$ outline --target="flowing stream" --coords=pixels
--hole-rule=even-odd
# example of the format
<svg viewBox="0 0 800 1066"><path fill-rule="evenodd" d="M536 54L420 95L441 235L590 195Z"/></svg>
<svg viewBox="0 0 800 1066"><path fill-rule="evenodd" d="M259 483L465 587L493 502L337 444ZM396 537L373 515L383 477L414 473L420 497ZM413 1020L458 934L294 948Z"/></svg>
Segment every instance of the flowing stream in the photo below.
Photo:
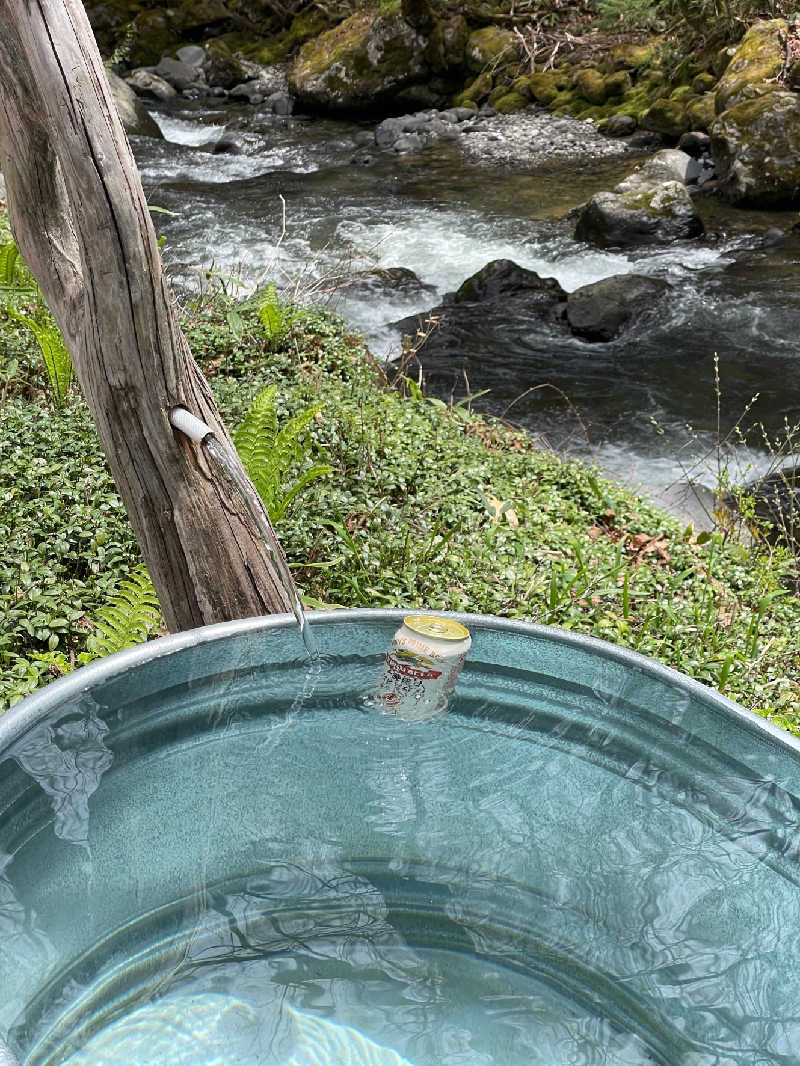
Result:
<svg viewBox="0 0 800 1066"><path fill-rule="evenodd" d="M714 487L721 464L730 464L732 481L748 480L773 462L760 436L743 442L731 428L760 421L772 437L800 419L797 337L800 332L800 238L789 232L795 214L737 211L709 198L699 201L708 234L693 242L621 252L597 250L572 239L573 222L564 215L596 191L610 188L636 165L635 156L580 165L560 163L528 173L468 164L454 145L431 149L421 156L398 156L358 147L359 127L350 123L267 117L250 108L209 110L186 104L181 110L156 115L167 140L136 139L134 146L150 203L176 214L156 214L171 275L179 290L219 284L246 292L269 277L300 301L325 301L366 334L376 355L398 356L401 336L391 323L434 307L443 296L492 259L505 258L558 280L567 291L614 274L639 273L669 280L674 289L635 326L616 340L602 345L563 336L541 321L511 322L466 344L461 358L429 374L429 387L444 398L489 389L474 405L524 425L554 449L592 459L611 474L656 493L675 481L691 480ZM373 268L406 267L420 278L396 284L379 278L342 288L342 278ZM212 154L206 147L226 129L238 138L241 154ZM763 239L770 225L789 234L775 245ZM715 380L715 353L719 360L719 389Z"/></svg>

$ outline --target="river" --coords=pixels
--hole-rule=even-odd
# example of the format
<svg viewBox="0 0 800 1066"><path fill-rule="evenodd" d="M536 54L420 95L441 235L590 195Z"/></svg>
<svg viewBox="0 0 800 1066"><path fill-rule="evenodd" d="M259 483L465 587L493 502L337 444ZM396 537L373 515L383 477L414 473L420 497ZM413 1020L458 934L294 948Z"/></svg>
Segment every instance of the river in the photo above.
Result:
<svg viewBox="0 0 800 1066"><path fill-rule="evenodd" d="M468 164L453 145L429 149L421 156L397 156L356 147L362 128L346 122L260 117L253 108L208 110L189 103L155 116L167 139L133 138L149 203L175 213L154 215L173 282L180 291L216 282L245 292L267 277L302 301L325 301L365 334L377 356L397 357L400 337L390 324L407 315L425 311L492 259L505 258L558 280L567 291L614 274L641 273L668 280L674 288L639 324L615 341L597 345L566 336L535 320L510 322L473 338L448 374L437 373L432 388L444 397L489 389L474 406L522 424L551 448L594 460L610 474L658 495L664 486L689 479L714 487L720 455L739 482L767 469L773 460L757 434L717 448L740 419L743 429L760 420L773 437L800 420L800 237L791 235L774 246L763 241L768 226L789 230L797 214L743 212L706 197L698 202L708 232L698 241L624 252L604 252L575 241L567 212L597 191L610 188L638 162L632 156L580 165L554 163L527 173ZM339 286L342 278L373 266L410 268L427 287ZM233 123L242 153L214 155L200 147ZM719 361L719 391L715 381L715 352Z"/></svg>

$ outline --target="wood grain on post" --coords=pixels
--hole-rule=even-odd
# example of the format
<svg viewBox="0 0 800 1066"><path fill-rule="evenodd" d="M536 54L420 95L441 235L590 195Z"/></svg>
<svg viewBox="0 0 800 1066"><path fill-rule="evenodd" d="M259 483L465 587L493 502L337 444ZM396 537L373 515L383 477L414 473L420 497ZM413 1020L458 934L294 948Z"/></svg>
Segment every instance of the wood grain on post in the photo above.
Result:
<svg viewBox="0 0 800 1066"><path fill-rule="evenodd" d="M208 423L221 440L229 440L208 387L179 328L137 168L111 96L102 62L81 0L0 0L0 167L5 177L9 217L19 247L64 335L84 395L90 407L107 458L171 630L288 609L288 601L249 515L230 483L209 467L206 456L172 429L167 414L178 403Z"/></svg>

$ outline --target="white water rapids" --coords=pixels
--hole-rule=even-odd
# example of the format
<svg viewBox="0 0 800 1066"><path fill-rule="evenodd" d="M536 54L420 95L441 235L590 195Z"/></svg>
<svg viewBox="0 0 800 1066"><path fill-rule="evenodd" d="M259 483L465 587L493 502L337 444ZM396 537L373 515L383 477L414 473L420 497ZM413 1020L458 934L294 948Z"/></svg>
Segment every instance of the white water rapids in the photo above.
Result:
<svg viewBox="0 0 800 1066"><path fill-rule="evenodd" d="M703 240L630 251L603 251L575 241L564 213L633 168L635 159L600 162L595 168L516 174L470 166L452 148L430 151L426 157L398 157L358 147L359 128L344 123L265 118L246 108L238 112L216 109L156 115L167 140L138 139L135 147L150 202L177 214L154 216L167 239L165 256L175 283L185 290L215 283L244 295L267 276L300 302L326 301L366 335L376 355L392 358L399 350L399 333L391 324L406 316L422 314L491 260L504 258L556 280L568 291L612 275L635 273L666 279L674 288L642 326L605 345L510 327L481 351L464 354L470 390L491 389L477 406L522 422L548 446L592 459L611 474L655 492L688 479L713 488L725 465L731 481L747 481L774 462L760 440L725 439L756 393L761 394L743 424L763 419L772 435L800 416L795 339L800 331L800 271L796 246L763 249L756 234L775 222L787 229L790 218L745 215L713 206ZM421 283L401 287L342 284L357 272L380 267L413 270ZM225 130L237 140L241 153L215 155L204 147ZM543 390L518 402L526 390L544 383L554 384L572 405ZM721 390L718 425L714 354L719 356Z"/></svg>

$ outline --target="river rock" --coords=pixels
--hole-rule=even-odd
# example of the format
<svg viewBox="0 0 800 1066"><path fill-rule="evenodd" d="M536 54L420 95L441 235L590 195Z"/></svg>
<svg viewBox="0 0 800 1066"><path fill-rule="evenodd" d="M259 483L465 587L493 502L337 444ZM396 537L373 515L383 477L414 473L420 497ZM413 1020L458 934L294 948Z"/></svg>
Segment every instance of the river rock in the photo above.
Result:
<svg viewBox="0 0 800 1066"><path fill-rule="evenodd" d="M129 135L147 136L153 138L164 139L159 127L129 85L115 74L109 72L108 79L112 94L125 131Z"/></svg>
<svg viewBox="0 0 800 1066"><path fill-rule="evenodd" d="M229 89L228 94L231 99L236 100L245 100L252 104L261 104L270 93L269 85L259 79L255 79L247 82L236 85Z"/></svg>
<svg viewBox="0 0 800 1066"><path fill-rule="evenodd" d="M291 93L306 107L327 111L351 112L376 108L405 86L424 80L427 70L423 56L428 41L398 14L382 15L367 11L358 11L332 29L305 43L301 48L291 69L289 80Z"/></svg>
<svg viewBox="0 0 800 1066"><path fill-rule="evenodd" d="M635 117L631 115L619 113L611 116L598 125L600 132L612 137L624 137L634 133L637 127L637 121Z"/></svg>
<svg viewBox="0 0 800 1066"><path fill-rule="evenodd" d="M384 267L362 272L354 277L346 286L345 295L369 295L378 294L383 296L392 294L407 297L421 296L435 293L435 287L423 282L414 271L403 267Z"/></svg>
<svg viewBox="0 0 800 1066"><path fill-rule="evenodd" d="M782 90L775 90L751 99L744 99L722 113L711 129L711 149L721 180L721 191L733 203L756 208L788 208L796 204L800 195L800 95Z"/></svg>
<svg viewBox="0 0 800 1066"><path fill-rule="evenodd" d="M238 155L242 154L243 149L240 143L233 134L225 132L211 146L211 150L213 154L221 154Z"/></svg>
<svg viewBox="0 0 800 1066"><path fill-rule="evenodd" d="M204 67L206 60L206 53L204 48L198 45L186 45L176 51L176 57L178 61L187 65L198 68Z"/></svg>
<svg viewBox="0 0 800 1066"><path fill-rule="evenodd" d="M250 64L245 64L241 57L234 54L227 42L221 39L213 39L205 43L206 60L204 68L207 81L210 86L228 90L247 81L251 76L247 68Z"/></svg>
<svg viewBox="0 0 800 1066"><path fill-rule="evenodd" d="M182 91L189 89L206 89L207 85L203 69L165 55L152 72L166 81L177 90Z"/></svg>
<svg viewBox="0 0 800 1066"><path fill-rule="evenodd" d="M438 141L445 141L457 139L459 134L458 125L475 118L475 112L468 108L450 108L441 112L434 109L427 109L414 114L384 119L376 128L374 136L375 144L379 147L402 153L423 148Z"/></svg>
<svg viewBox="0 0 800 1066"><path fill-rule="evenodd" d="M800 464L789 464L745 485L742 492L745 498L750 497L754 500L755 515L761 522L769 524L768 539L773 543L784 542L796 553L800 553ZM726 497L726 503L733 508L737 505L739 493Z"/></svg>
<svg viewBox="0 0 800 1066"><path fill-rule="evenodd" d="M469 37L469 26L463 15L456 14L449 18L437 21L431 27L425 59L434 73L443 74L453 71L459 71L464 65L466 48Z"/></svg>
<svg viewBox="0 0 800 1066"><path fill-rule="evenodd" d="M576 289L567 297L566 316L571 331L577 336L590 341L603 342L611 340L653 306L656 300L665 294L671 287L666 281L645 276L629 274L609 277Z"/></svg>
<svg viewBox="0 0 800 1066"><path fill-rule="evenodd" d="M520 43L518 38L512 31L495 26L486 26L471 33L466 43L465 52L466 62L469 70L477 74L491 66L493 67L516 60L520 52Z"/></svg>
<svg viewBox="0 0 800 1066"><path fill-rule="evenodd" d="M678 144L679 149L695 159L699 159L710 152L711 142L710 136L705 131L690 131L682 135Z"/></svg>
<svg viewBox="0 0 800 1066"><path fill-rule="evenodd" d="M690 124L685 105L681 100L669 97L656 100L639 118L639 122L642 128L663 135L668 138L678 138L689 129Z"/></svg>
<svg viewBox="0 0 800 1066"><path fill-rule="evenodd" d="M563 302L567 295L554 278L543 278L537 273L522 267L510 260L501 259L492 261L464 281L455 293L445 297L444 303L454 304L482 302L521 296L550 311L554 302Z"/></svg>
<svg viewBox="0 0 800 1066"><path fill-rule="evenodd" d="M576 238L604 247L631 247L654 243L670 243L676 240L693 238L703 233L704 227L695 210L686 185L691 159L686 153L676 149L665 149L656 154L611 191L598 193L581 209L575 232Z"/></svg>
<svg viewBox="0 0 800 1066"><path fill-rule="evenodd" d="M783 18L756 23L749 29L738 46L717 86L715 104L718 115L759 91L769 91L769 87L783 69L785 43L789 26Z"/></svg>
<svg viewBox="0 0 800 1066"><path fill-rule="evenodd" d="M436 324L421 346L428 354L451 355L458 351L461 337L473 338L478 333L496 330L501 326L516 332L521 321L533 319L558 324L562 330L567 295L555 278L546 278L509 260L497 260L491 262L466 280L457 291L446 295L440 305L423 314L407 317L393 325L410 337L418 337L420 332L426 332L426 323L430 321Z"/></svg>
<svg viewBox="0 0 800 1066"><path fill-rule="evenodd" d="M177 90L167 81L147 68L138 68L125 78L126 83L139 95L156 99L164 102L174 99L177 95Z"/></svg>

